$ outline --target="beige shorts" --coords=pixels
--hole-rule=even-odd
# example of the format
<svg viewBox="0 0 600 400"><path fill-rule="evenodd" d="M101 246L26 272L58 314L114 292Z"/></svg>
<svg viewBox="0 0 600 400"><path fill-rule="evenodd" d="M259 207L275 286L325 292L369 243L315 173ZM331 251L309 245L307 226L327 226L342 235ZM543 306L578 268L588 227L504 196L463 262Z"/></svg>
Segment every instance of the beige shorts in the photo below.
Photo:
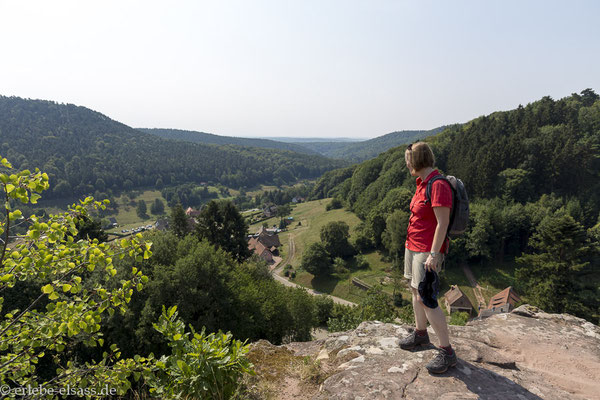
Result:
<svg viewBox="0 0 600 400"><path fill-rule="evenodd" d="M410 280L410 284L412 288L417 289L420 282L424 281L425 273L425 269L424 265L431 252L420 252L412 251L406 248L405 247L404 266L404 277ZM438 263L436 267L436 272L440 273L445 254L440 254Z"/></svg>

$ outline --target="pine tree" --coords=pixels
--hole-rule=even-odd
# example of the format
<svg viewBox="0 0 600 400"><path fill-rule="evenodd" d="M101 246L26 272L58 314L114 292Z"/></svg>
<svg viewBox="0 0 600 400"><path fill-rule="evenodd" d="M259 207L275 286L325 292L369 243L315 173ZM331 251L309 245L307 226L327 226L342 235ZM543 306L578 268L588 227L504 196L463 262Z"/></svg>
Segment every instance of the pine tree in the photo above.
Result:
<svg viewBox="0 0 600 400"><path fill-rule="evenodd" d="M247 240L248 226L245 220L231 201L217 201L213 200L205 206L198 218L198 223L196 227L196 233L201 239L205 238L214 245L221 248L234 256L240 262L251 256Z"/></svg>
<svg viewBox="0 0 600 400"><path fill-rule="evenodd" d="M185 236L189 233L189 229L188 220L184 210L180 202L171 209L170 221L170 228L176 236L181 238Z"/></svg>
<svg viewBox="0 0 600 400"><path fill-rule="evenodd" d="M136 211L138 217L143 219L148 218L147 211L147 206L144 200L139 200Z"/></svg>
<svg viewBox="0 0 600 400"><path fill-rule="evenodd" d="M164 204L160 199L156 198L152 204L150 208L151 213L154 215L159 215L164 213Z"/></svg>
<svg viewBox="0 0 600 400"><path fill-rule="evenodd" d="M554 312L558 313L569 312L577 313L581 306L577 298L577 288L576 273L588 264L583 260L589 250L586 233L583 227L569 215L564 209L560 209L555 214L546 216L538 226L535 234L530 238L529 245L533 248L534 253L524 255L516 259L517 263L523 266L515 272L518 279L526 290L525 294L533 304L538 306L547 312Z"/></svg>

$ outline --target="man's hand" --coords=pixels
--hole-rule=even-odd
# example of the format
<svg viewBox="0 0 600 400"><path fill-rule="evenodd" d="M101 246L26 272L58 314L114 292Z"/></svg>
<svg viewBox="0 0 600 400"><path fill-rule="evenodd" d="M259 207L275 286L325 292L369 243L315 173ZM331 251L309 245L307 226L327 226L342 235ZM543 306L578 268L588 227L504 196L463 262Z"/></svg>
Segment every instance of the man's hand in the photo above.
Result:
<svg viewBox="0 0 600 400"><path fill-rule="evenodd" d="M436 256L435 258L430 254L427 258L427 259L424 265L426 271L436 271L437 273L438 257L440 256Z"/></svg>

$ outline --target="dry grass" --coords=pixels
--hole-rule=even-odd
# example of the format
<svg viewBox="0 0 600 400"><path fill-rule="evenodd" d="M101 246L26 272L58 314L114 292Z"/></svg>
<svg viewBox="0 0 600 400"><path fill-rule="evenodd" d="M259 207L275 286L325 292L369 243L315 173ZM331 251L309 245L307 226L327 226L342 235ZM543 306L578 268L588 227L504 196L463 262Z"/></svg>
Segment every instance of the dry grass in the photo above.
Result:
<svg viewBox="0 0 600 400"><path fill-rule="evenodd" d="M321 368L321 364L309 356L305 357L297 356L290 350L281 346L274 346L265 341L260 341L253 344L249 353L248 357L255 367L256 376L245 376L243 382L244 392L240 398L247 399L263 399L267 400L297 398L294 394L315 394L319 386L327 377Z"/></svg>

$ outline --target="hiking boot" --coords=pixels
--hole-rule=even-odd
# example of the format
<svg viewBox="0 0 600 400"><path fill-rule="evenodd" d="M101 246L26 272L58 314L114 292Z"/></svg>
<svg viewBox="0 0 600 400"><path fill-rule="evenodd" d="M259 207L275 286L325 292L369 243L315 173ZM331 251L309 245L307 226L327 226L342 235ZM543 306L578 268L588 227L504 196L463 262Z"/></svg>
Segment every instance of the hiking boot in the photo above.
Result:
<svg viewBox="0 0 600 400"><path fill-rule="evenodd" d="M425 345L430 344L429 337L427 333L423 336L419 336L415 330L408 335L400 340L400 348L406 350L414 349L413 348L418 345Z"/></svg>
<svg viewBox="0 0 600 400"><path fill-rule="evenodd" d="M454 349L452 355L448 355L448 353L443 349L439 349L438 354L425 366L430 373L439 374L446 372L449 368L455 366L457 363L456 351L455 353Z"/></svg>

